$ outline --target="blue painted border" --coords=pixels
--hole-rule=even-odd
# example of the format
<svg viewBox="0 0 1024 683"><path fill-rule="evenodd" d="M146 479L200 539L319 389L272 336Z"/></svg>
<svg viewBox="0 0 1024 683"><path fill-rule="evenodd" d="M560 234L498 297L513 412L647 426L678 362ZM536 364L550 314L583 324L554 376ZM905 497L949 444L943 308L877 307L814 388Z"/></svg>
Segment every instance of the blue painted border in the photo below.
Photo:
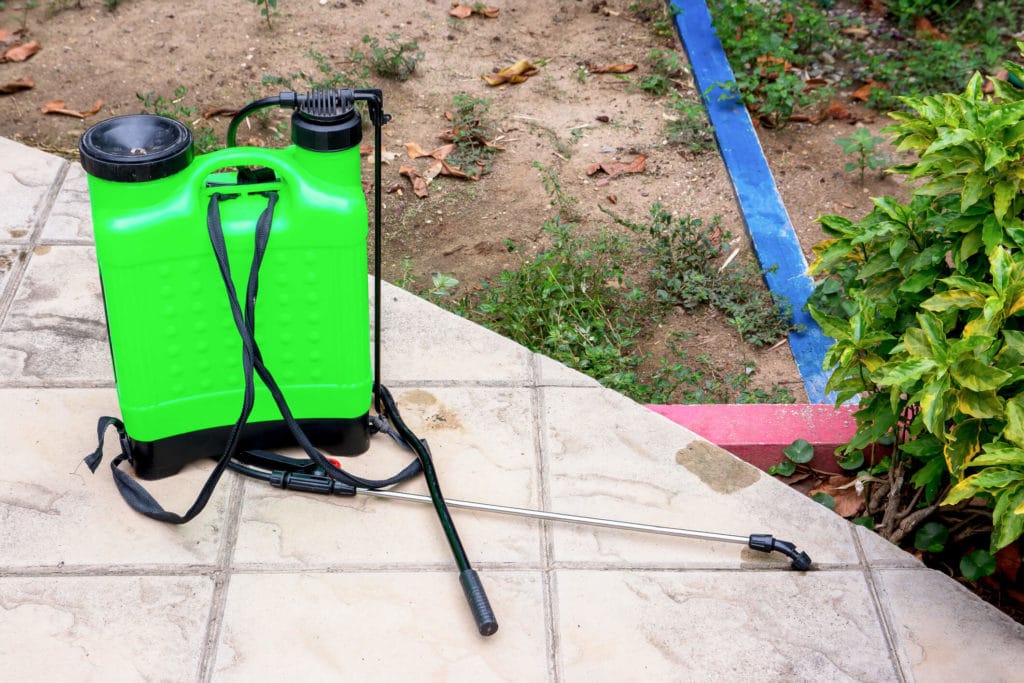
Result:
<svg viewBox="0 0 1024 683"><path fill-rule="evenodd" d="M824 355L833 342L803 308L814 286L807 272L807 263L745 107L718 84L734 82L734 76L714 27L705 0L670 0L676 12L675 21L692 68L697 87L701 92L751 240L771 291L786 297L792 306L795 323L804 327L803 332L789 334L789 343L810 401L814 403L830 403L835 399L824 391L828 376L823 367Z"/></svg>

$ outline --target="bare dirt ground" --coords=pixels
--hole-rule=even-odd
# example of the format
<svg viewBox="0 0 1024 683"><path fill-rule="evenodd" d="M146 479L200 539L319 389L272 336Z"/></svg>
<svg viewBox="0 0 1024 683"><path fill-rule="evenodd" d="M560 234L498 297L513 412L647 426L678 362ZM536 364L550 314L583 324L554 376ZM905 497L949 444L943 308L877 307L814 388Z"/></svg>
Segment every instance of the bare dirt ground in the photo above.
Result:
<svg viewBox="0 0 1024 683"><path fill-rule="evenodd" d="M264 84L264 77L317 72L310 49L326 56L333 69L345 72L350 48L361 48L364 34L384 40L389 33L417 42L424 55L411 79L401 83L370 75L371 82L384 90L386 108L395 118L385 128L385 278L398 281L411 263L412 288L428 288L432 273L449 273L460 281L458 295L547 245L541 226L554 212L535 163L557 172L565 195L579 198L580 230L592 234L615 227L600 206L639 222L657 201L679 215L722 216L722 227L736 236L741 258L752 259L726 170L715 151L697 155L667 140L665 99L652 96L614 75L587 73L596 64L635 63L634 82L651 71L646 58L651 49L682 49L675 38L658 38L624 1L497 2L498 17L453 19L447 0L401 0L384 4L353 0L281 0L270 27L252 3L241 0L197 1L122 0L113 12L101 0L68 0L21 11L13 1L0 14L0 29L15 30L23 23L43 49L26 61L0 63L0 85L28 76L35 87L0 97L0 135L75 158L78 137L90 125L106 117L140 112L140 96L150 92L170 100L177 87L188 89L177 105L196 108L195 124L212 127L222 140L226 118L201 119L200 113L219 107L234 108L283 88ZM900 191L896 181L870 174L862 185L856 174L843 174L846 159L833 139L854 132L852 123L829 121L820 124L794 123L781 130L761 130L762 144L806 254L823 237L813 218L827 212L859 217L870 209L870 197ZM491 99L490 114L498 123L495 141L501 148L490 173L477 182L439 177L429 185L429 198L417 198L399 166L414 165L423 173L428 164L408 159L403 144L415 141L427 151L437 146L456 92ZM691 358L709 352L723 375L742 371L745 362L757 364L756 386L787 388L797 401L807 400L786 343L765 351L749 347L714 311L691 315L678 311L646 330L639 347L663 358L670 331L691 333L683 347ZM489 87L480 77L525 58L541 66L525 83ZM633 161L640 153L647 157L645 172L609 178L585 173L596 162ZM241 131L241 143L275 144L272 128L283 116ZM44 103L64 99L66 109L88 111L102 98L101 111L84 119L40 113ZM886 123L884 117L861 112L874 133ZM676 86L697 100L686 76ZM510 254L507 240L524 247Z"/></svg>

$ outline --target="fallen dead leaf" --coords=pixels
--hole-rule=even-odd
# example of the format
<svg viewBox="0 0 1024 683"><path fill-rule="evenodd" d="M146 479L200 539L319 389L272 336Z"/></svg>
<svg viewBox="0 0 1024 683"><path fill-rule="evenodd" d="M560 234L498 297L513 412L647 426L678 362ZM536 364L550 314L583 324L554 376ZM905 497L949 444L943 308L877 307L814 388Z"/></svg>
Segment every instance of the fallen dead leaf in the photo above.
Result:
<svg viewBox="0 0 1024 683"><path fill-rule="evenodd" d="M939 40L948 40L949 36L940 31L925 17L918 17L914 23L915 28L917 32L929 35Z"/></svg>
<svg viewBox="0 0 1024 683"><path fill-rule="evenodd" d="M617 204L617 196L613 194L609 194L606 198L610 203L614 205Z"/></svg>
<svg viewBox="0 0 1024 683"><path fill-rule="evenodd" d="M501 70L496 73L482 75L481 78L491 86L498 86L506 83L515 84L525 82L527 78L539 72L538 68L531 63L528 59L523 59L518 61L514 64Z"/></svg>
<svg viewBox="0 0 1024 683"><path fill-rule="evenodd" d="M858 117L841 103L836 102L832 102L825 107L818 115L814 116L809 119L812 123L819 123L825 120L839 120L856 121Z"/></svg>
<svg viewBox="0 0 1024 683"><path fill-rule="evenodd" d="M0 61L22 62L28 59L42 49L42 45L37 41L33 40L10 48L4 52Z"/></svg>
<svg viewBox="0 0 1024 683"><path fill-rule="evenodd" d="M69 116L83 119L99 112L105 102L101 99L98 99L90 110L82 111L67 109L64 100L55 100L44 103L40 110L44 114L52 114Z"/></svg>
<svg viewBox="0 0 1024 683"><path fill-rule="evenodd" d="M487 18L495 18L499 15L500 9L495 7L484 5L478 3L471 6L455 3L449 11L449 15L459 19L466 19L475 13Z"/></svg>
<svg viewBox="0 0 1024 683"><path fill-rule="evenodd" d="M202 112L202 119L208 119L219 116L230 116L232 117L240 111L236 108L228 107L213 107Z"/></svg>
<svg viewBox="0 0 1024 683"><path fill-rule="evenodd" d="M599 115L595 117L596 120L603 123L609 123L611 118L607 115Z"/></svg>
<svg viewBox="0 0 1024 683"><path fill-rule="evenodd" d="M399 168L399 174L408 178L412 185L414 194L420 198L425 198L429 196L429 192L427 188L427 181L418 171L414 166L403 166Z"/></svg>
<svg viewBox="0 0 1024 683"><path fill-rule="evenodd" d="M600 171L604 171L609 177L613 178L623 174L632 173L643 173L645 169L647 156L640 154L630 162L603 162L591 165L586 170L587 175L591 176Z"/></svg>
<svg viewBox="0 0 1024 683"><path fill-rule="evenodd" d="M594 74L603 74L607 73L620 74L629 73L637 68L637 64L615 63L617 64L610 64L596 65L589 67L588 72Z"/></svg>
<svg viewBox="0 0 1024 683"><path fill-rule="evenodd" d="M849 518L857 515L866 506L863 494L858 492L854 483L856 478L843 475L831 475L824 484L811 490L808 495L812 496L817 493L824 493L833 497L835 504L834 511L841 516Z"/></svg>
<svg viewBox="0 0 1024 683"><path fill-rule="evenodd" d="M885 89L884 85L878 82L873 79L869 78L866 83L853 92L850 96L851 99L858 101L867 102L871 95L872 90L876 89Z"/></svg>
<svg viewBox="0 0 1024 683"><path fill-rule="evenodd" d="M438 160L444 160L454 149L454 143L449 143L428 152L423 150L421 146L415 142L408 142L404 144L406 152L410 159L415 159L423 157L432 157Z"/></svg>
<svg viewBox="0 0 1024 683"><path fill-rule="evenodd" d="M17 92L34 88L34 81L29 77L24 77L14 81L0 85L0 94L12 94Z"/></svg>

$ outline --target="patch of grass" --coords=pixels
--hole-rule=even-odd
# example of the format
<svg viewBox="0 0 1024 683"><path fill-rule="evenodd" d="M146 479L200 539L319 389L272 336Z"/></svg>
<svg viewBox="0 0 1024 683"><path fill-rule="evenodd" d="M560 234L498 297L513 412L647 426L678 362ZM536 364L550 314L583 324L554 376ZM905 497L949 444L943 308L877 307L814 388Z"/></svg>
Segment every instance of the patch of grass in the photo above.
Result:
<svg viewBox="0 0 1024 683"><path fill-rule="evenodd" d="M705 107L701 102L691 100L676 92L671 92L666 105L670 112L667 127L668 140L672 143L681 145L693 154L700 154L714 150L716 146L713 128L708 118Z"/></svg>
<svg viewBox="0 0 1024 683"><path fill-rule="evenodd" d="M348 54L348 59L342 63L350 66L344 70L336 68L329 57L311 48L304 55L314 63L314 70L309 73L303 70L292 72L285 76L264 74L261 81L264 86L292 88L304 86L309 89L322 88L362 88L369 87L370 68L367 64L365 55L360 50L351 49ZM296 81L301 86L295 86Z"/></svg>
<svg viewBox="0 0 1024 683"><path fill-rule="evenodd" d="M184 85L180 85L174 91L170 99L151 91L144 94L136 93L136 97L142 104L141 114L153 114L174 119L186 125L192 131L196 153L201 154L213 151L221 146L218 137L212 127L202 123L202 117L197 117L197 107L182 104L188 92Z"/></svg>
<svg viewBox="0 0 1024 683"><path fill-rule="evenodd" d="M463 93L454 95L451 121L453 141L455 148L449 155L447 160L471 176L484 175L490 172L497 149L490 142L497 127L496 123L490 116L491 100Z"/></svg>
<svg viewBox="0 0 1024 683"><path fill-rule="evenodd" d="M650 208L650 220L642 224L624 219L603 208L617 223L631 229L644 240L643 248L653 265L649 272L658 303L683 307L687 312L710 306L723 314L728 324L737 330L745 342L755 346L765 346L776 342L794 328L788 303L776 299L764 286L760 270L749 261L733 262L734 254L722 260L730 233L722 231L717 215L706 228L701 218L675 217L658 203Z"/></svg>
<svg viewBox="0 0 1024 683"><path fill-rule="evenodd" d="M417 63L423 59L424 53L415 41L402 42L398 34L390 33L387 37L387 43L382 45L379 39L367 35L363 36L362 41L369 49L369 54L364 54L360 61L366 61L369 65L379 76L393 80L404 81L411 77L415 70Z"/></svg>

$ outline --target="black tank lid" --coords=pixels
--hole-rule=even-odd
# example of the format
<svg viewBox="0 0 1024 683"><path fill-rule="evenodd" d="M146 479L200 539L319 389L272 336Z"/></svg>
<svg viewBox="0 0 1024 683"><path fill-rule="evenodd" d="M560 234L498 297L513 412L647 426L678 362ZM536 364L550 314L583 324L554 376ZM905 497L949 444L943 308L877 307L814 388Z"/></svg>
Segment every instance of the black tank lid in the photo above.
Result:
<svg viewBox="0 0 1024 683"><path fill-rule="evenodd" d="M80 137L79 146L82 166L89 174L102 179L119 182L142 182L161 179L181 171L190 164L194 156L192 132L184 124L169 118L153 115L140 114L114 117L93 125Z"/></svg>

